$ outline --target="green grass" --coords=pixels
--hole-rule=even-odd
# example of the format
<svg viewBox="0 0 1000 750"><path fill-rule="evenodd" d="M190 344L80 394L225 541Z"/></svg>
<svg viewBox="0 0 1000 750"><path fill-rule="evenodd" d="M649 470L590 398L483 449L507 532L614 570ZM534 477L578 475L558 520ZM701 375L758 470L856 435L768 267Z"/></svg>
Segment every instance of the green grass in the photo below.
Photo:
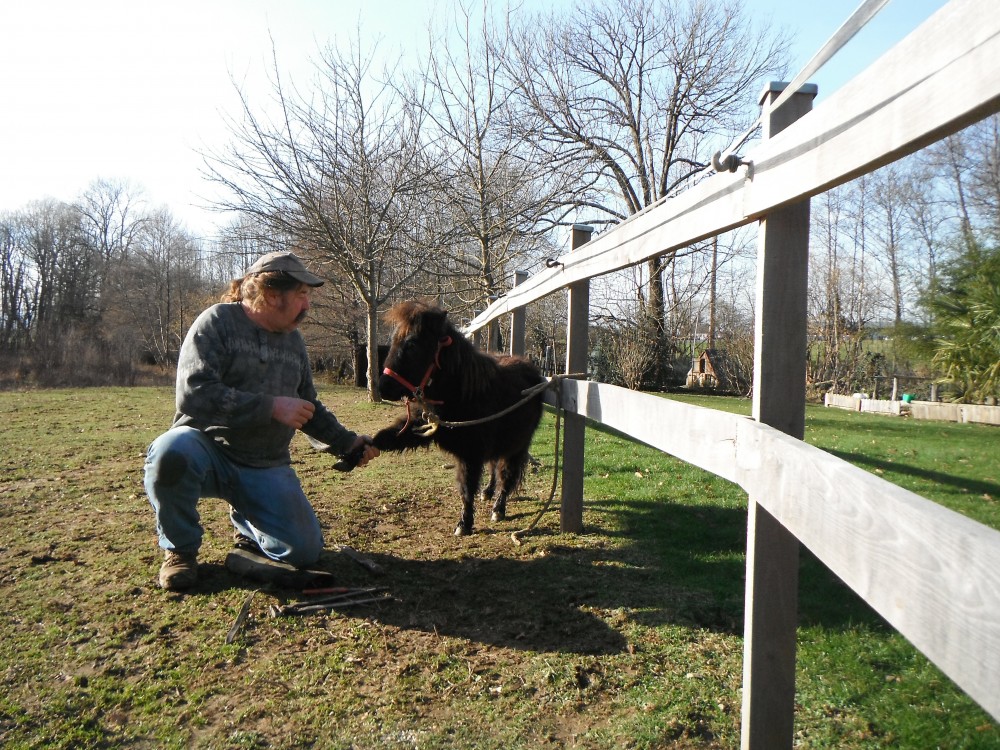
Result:
<svg viewBox="0 0 1000 750"><path fill-rule="evenodd" d="M141 483L143 449L169 422L174 404L170 388L134 388L0 393L0 592L0 746L15 748L203 747L208 748L738 748L746 498L736 486L591 425L587 432L584 533L561 536L554 509L518 548L508 535L533 517L552 480L553 418L547 414L532 451L543 462L504 523L492 524L482 507L473 538L451 537L458 510L448 458L435 451L380 458L364 470L341 476L299 439L293 447L297 471L322 520L329 543L348 542L381 562L396 603L325 617L267 619L266 606L296 597L291 592L260 591L243 634L229 646L223 638L249 591L220 566L231 537L222 503L203 501L202 589L186 596L163 592L154 585L159 556ZM796 746L803 748L1000 748L997 724L804 551L801 574ZM809 407L806 440L997 528L999 430L975 425L942 425ZM328 388L323 397L346 424L372 432L395 416L399 407L367 404L357 389ZM371 575L332 552L323 561L346 585L371 585ZM707 405L749 413L748 401L712 399Z"/></svg>

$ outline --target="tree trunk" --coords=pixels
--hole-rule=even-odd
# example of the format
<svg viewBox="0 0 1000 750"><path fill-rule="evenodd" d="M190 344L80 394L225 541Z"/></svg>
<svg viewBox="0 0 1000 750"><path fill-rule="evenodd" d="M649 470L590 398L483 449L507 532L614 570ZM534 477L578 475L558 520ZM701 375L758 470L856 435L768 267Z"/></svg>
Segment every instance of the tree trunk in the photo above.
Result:
<svg viewBox="0 0 1000 750"><path fill-rule="evenodd" d="M378 309L373 305L366 305L368 346L367 351L367 389L369 400L374 403L378 403L382 400L378 390L378 380L380 376L378 346Z"/></svg>
<svg viewBox="0 0 1000 750"><path fill-rule="evenodd" d="M648 260L649 280L649 292L647 300L647 319L652 328L651 343L654 347L650 386L658 387L664 384L665 372L665 360L667 345L665 330L664 272L667 265L661 255Z"/></svg>

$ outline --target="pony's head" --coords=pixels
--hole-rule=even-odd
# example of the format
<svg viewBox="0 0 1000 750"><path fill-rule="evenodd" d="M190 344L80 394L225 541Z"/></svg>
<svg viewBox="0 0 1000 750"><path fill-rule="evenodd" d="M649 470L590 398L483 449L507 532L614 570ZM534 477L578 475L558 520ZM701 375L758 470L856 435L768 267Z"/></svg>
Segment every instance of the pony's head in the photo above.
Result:
<svg viewBox="0 0 1000 750"><path fill-rule="evenodd" d="M453 343L447 320L447 312L427 302L412 300L394 305L386 314L385 319L395 327L384 369L378 384L379 393L385 400L395 400L411 397L422 397L435 372L440 369L440 356L442 349Z"/></svg>

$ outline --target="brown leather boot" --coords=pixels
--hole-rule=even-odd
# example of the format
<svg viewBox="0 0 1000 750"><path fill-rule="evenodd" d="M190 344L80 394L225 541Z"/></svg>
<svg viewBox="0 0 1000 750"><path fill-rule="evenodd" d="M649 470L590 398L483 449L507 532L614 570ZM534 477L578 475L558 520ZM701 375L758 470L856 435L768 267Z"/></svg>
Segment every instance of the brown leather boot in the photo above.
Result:
<svg viewBox="0 0 1000 750"><path fill-rule="evenodd" d="M198 575L197 554L192 552L182 553L168 549L165 553L165 558L159 572L159 585L165 590L186 590L196 583Z"/></svg>

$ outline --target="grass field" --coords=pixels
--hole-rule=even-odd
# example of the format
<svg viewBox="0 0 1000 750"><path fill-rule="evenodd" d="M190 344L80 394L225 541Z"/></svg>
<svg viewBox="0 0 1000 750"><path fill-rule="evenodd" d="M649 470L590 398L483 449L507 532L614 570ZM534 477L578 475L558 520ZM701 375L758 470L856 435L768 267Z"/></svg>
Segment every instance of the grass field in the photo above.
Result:
<svg viewBox="0 0 1000 750"><path fill-rule="evenodd" d="M168 424L174 407L171 388L0 392L0 594L0 746L12 748L202 747L207 748L736 748L739 742L746 497L736 486L597 428L588 429L584 534L562 536L554 509L518 548L508 535L532 518L551 483L553 419L547 415L532 452L543 462L505 523L491 523L481 507L475 536L456 540L451 534L459 509L448 458L437 452L382 457L366 469L342 476L298 438L293 446L297 469L324 525L328 545L348 542L386 569L379 578L332 551L322 561L346 586L386 585L396 601L328 616L269 618L267 606L303 598L295 591L262 590L255 594L248 622L232 644L224 638L252 588L221 566L232 537L223 503L203 501L202 586L190 595L163 592L154 582L160 560L141 477L144 447ZM796 746L803 748L1000 748L998 725L803 550L801 576ZM809 407L806 440L914 491L1000 529L1000 430L983 426L927 423ZM346 425L372 432L395 417L397 406L368 404L358 389L328 387L321 395ZM749 412L748 401L711 399L712 407Z"/></svg>

